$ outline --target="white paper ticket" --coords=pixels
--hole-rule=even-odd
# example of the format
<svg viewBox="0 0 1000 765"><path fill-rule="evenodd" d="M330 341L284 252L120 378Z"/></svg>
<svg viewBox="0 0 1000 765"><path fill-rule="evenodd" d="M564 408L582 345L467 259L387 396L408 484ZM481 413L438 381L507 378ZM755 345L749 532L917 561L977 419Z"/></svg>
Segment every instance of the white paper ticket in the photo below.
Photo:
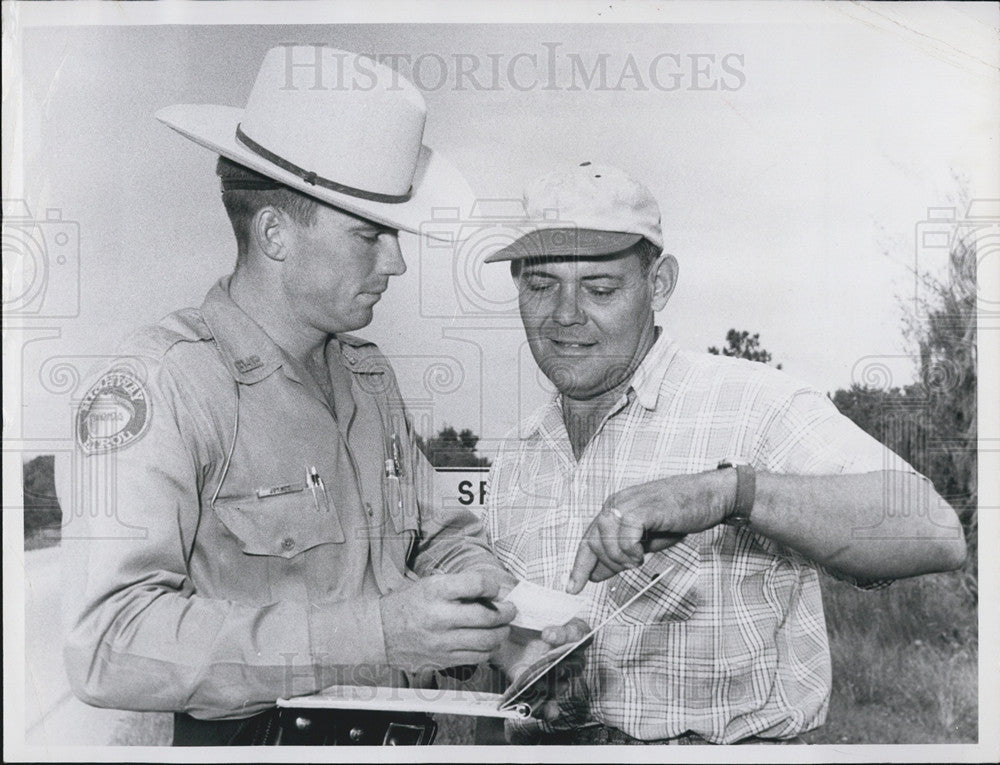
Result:
<svg viewBox="0 0 1000 765"><path fill-rule="evenodd" d="M507 595L505 599L516 606L517 614L511 625L534 630L541 630L546 627L562 625L574 617L579 616L585 617L590 605L589 598L582 595L572 595L563 591L552 589L526 581L520 581Z"/></svg>

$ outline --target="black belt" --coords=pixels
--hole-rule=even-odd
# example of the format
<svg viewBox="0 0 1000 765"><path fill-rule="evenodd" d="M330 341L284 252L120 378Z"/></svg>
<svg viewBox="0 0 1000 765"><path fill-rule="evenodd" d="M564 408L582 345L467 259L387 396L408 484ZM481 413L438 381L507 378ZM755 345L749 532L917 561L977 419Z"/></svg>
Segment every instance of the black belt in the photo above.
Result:
<svg viewBox="0 0 1000 765"><path fill-rule="evenodd" d="M174 715L173 746L321 745L335 746L426 745L433 743L437 730L437 725L430 716L423 714L395 714L341 710L326 710L283 708L276 708L243 720L199 720L181 712Z"/></svg>

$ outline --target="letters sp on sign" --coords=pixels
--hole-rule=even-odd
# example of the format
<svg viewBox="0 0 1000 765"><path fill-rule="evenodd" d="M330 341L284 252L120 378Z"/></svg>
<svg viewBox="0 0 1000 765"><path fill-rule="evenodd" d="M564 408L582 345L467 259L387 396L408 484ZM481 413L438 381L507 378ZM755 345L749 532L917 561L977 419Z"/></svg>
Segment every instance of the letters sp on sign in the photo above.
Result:
<svg viewBox="0 0 1000 765"><path fill-rule="evenodd" d="M438 507L446 508L461 507L470 508L480 513L484 510L485 504L487 479L489 468L466 468L435 468L435 474L434 488Z"/></svg>

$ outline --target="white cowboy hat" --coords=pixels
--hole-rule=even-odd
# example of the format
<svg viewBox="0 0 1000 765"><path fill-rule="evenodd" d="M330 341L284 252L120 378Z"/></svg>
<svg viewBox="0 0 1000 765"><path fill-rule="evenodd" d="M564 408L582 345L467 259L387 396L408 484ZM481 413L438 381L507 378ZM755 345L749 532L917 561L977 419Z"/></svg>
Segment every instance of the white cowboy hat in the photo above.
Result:
<svg viewBox="0 0 1000 765"><path fill-rule="evenodd" d="M465 178L448 160L421 143L427 110L423 98L414 86L391 69L363 56L321 45L281 45L267 51L245 109L216 105L177 104L158 111L156 117L177 132L214 152L316 199L378 223L415 233L440 210L468 214L475 197Z"/></svg>

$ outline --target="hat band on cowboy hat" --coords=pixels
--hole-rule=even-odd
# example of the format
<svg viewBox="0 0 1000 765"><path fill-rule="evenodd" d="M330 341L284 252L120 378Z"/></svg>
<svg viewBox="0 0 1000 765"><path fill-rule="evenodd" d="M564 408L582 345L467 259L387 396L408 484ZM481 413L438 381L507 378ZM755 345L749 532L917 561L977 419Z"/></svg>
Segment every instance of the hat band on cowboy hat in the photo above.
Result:
<svg viewBox="0 0 1000 765"><path fill-rule="evenodd" d="M441 211L449 211L449 218L470 214L475 196L463 175L445 158L422 143L426 113L424 99L414 86L390 68L356 54L321 45L281 45L267 51L244 109L221 105L183 104L160 109L156 117L185 137L261 175L332 206L393 228L417 233ZM429 226L426 235L453 240L452 232L433 233Z"/></svg>
<svg viewBox="0 0 1000 765"><path fill-rule="evenodd" d="M398 195L382 194L354 188L322 177L313 171L306 171L265 148L248 137L242 130L241 125L237 125L236 132L236 138L249 149L281 169L298 176L308 184L318 186L333 191L367 200L390 203L406 202L411 197L412 187L404 194Z"/></svg>

